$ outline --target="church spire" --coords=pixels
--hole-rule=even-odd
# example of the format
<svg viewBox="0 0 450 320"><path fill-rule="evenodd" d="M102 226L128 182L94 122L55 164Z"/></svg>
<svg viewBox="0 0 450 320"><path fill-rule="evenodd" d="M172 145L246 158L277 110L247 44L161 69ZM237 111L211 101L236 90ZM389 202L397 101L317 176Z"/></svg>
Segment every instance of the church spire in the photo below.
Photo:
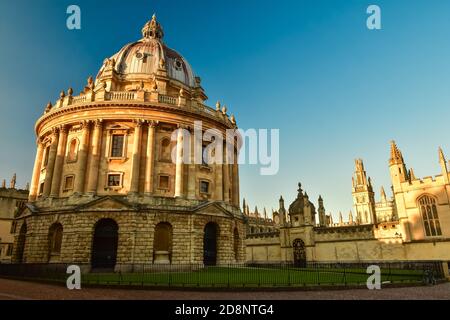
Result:
<svg viewBox="0 0 450 320"><path fill-rule="evenodd" d="M409 171L409 180L412 181L416 180L415 174L413 168L410 168Z"/></svg>
<svg viewBox="0 0 450 320"><path fill-rule="evenodd" d="M303 196L303 192L301 183L298 183L298 198L302 198Z"/></svg>
<svg viewBox="0 0 450 320"><path fill-rule="evenodd" d="M381 195L381 200L382 202L386 202L387 200L386 194L383 186L382 185L380 193Z"/></svg>
<svg viewBox="0 0 450 320"><path fill-rule="evenodd" d="M280 196L279 203L279 208L278 212L281 217L281 223L283 226L285 225L287 221L286 220L286 212L285 207L284 200L282 196Z"/></svg>
<svg viewBox="0 0 450 320"><path fill-rule="evenodd" d="M391 151L389 163L392 165L393 164L403 164L404 162L403 157L401 152L398 148L395 142L396 141L391 141Z"/></svg>
<svg viewBox="0 0 450 320"><path fill-rule="evenodd" d="M327 225L325 209L323 201L323 199L320 194L319 196L318 203L319 223L320 226L324 227Z"/></svg>
<svg viewBox="0 0 450 320"><path fill-rule="evenodd" d="M15 189L16 185L16 182L17 178L16 173L14 173L12 178L10 182L10 187L11 189Z"/></svg>
<svg viewBox="0 0 450 320"><path fill-rule="evenodd" d="M439 161L441 168L443 177L447 183L449 181L447 164L446 161L443 151L441 147L440 146L438 151L439 155Z"/></svg>

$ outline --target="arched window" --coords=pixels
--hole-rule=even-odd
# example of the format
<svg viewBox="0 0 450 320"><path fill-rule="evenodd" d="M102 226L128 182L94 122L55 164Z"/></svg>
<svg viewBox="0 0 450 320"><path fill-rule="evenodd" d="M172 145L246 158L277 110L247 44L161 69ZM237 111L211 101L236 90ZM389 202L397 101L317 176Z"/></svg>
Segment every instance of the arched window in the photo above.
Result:
<svg viewBox="0 0 450 320"><path fill-rule="evenodd" d="M18 263L23 263L25 259L24 253L25 251L26 242L27 226L26 222L23 222L23 223L20 229L17 242L15 243L16 249L16 259Z"/></svg>
<svg viewBox="0 0 450 320"><path fill-rule="evenodd" d="M49 251L50 255L59 255L61 251L62 240L63 232L63 228L61 224L59 223L55 223L50 227L49 232Z"/></svg>
<svg viewBox="0 0 450 320"><path fill-rule="evenodd" d="M435 198L425 195L418 199L421 214L424 224L425 232L426 236L440 236L442 235L437 209L436 202Z"/></svg>
<svg viewBox="0 0 450 320"><path fill-rule="evenodd" d="M171 154L170 145L171 143L169 138L165 138L161 141L160 156L160 160L169 161L171 160Z"/></svg>
<svg viewBox="0 0 450 320"><path fill-rule="evenodd" d="M239 259L239 252L240 242L239 233L237 228L234 228L234 235L233 239L234 241L233 246L236 263Z"/></svg>
<svg viewBox="0 0 450 320"><path fill-rule="evenodd" d="M68 161L76 161L77 157L78 149L78 140L75 138L70 141L70 142L68 150L68 157L67 155Z"/></svg>

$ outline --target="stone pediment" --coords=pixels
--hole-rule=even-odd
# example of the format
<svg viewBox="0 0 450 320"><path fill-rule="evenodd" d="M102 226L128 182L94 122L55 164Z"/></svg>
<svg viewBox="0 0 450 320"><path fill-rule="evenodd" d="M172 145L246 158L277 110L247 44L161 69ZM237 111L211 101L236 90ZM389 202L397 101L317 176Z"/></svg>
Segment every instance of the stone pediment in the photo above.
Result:
<svg viewBox="0 0 450 320"><path fill-rule="evenodd" d="M75 209L78 211L92 211L119 210L117 211L124 210L135 210L136 208L125 200L117 197L105 196L79 206Z"/></svg>
<svg viewBox="0 0 450 320"><path fill-rule="evenodd" d="M37 208L30 204L26 204L24 207L15 212L14 218L19 218L17 217L32 215L38 212Z"/></svg>
<svg viewBox="0 0 450 320"><path fill-rule="evenodd" d="M218 203L212 202L208 202L210 203L203 204L197 207L194 211L195 213L199 214L212 215L217 216L228 217L233 216L233 214L224 208Z"/></svg>

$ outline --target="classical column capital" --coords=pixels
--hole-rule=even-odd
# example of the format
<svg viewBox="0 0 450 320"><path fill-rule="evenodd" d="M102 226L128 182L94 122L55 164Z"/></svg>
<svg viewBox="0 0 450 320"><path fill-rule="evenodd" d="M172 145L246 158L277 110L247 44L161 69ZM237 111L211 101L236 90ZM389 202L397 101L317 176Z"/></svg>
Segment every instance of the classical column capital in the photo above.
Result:
<svg viewBox="0 0 450 320"><path fill-rule="evenodd" d="M43 145L43 143L44 139L41 137L37 137L36 140L36 144L38 147Z"/></svg>
<svg viewBox="0 0 450 320"><path fill-rule="evenodd" d="M155 120L147 120L148 126L151 128L155 128L159 125L159 121Z"/></svg>
<svg viewBox="0 0 450 320"><path fill-rule="evenodd" d="M93 121L94 123L95 128L101 128L103 124L103 119L97 119Z"/></svg>
<svg viewBox="0 0 450 320"><path fill-rule="evenodd" d="M59 129L61 128L58 127L55 127L51 128L51 136L53 137L57 137L58 133L59 133Z"/></svg>
<svg viewBox="0 0 450 320"><path fill-rule="evenodd" d="M85 129L88 128L91 122L90 120L84 120L80 122L80 125L81 129Z"/></svg>
<svg viewBox="0 0 450 320"><path fill-rule="evenodd" d="M133 122L134 123L136 127L142 127L142 126L145 122L145 120L140 119L137 119L133 120Z"/></svg>
<svg viewBox="0 0 450 320"><path fill-rule="evenodd" d="M189 125L183 124L178 124L177 127L177 129L181 129L186 130L190 132L193 132L193 127Z"/></svg>
<svg viewBox="0 0 450 320"><path fill-rule="evenodd" d="M65 134L68 132L68 126L66 125L60 125L58 128L60 133Z"/></svg>

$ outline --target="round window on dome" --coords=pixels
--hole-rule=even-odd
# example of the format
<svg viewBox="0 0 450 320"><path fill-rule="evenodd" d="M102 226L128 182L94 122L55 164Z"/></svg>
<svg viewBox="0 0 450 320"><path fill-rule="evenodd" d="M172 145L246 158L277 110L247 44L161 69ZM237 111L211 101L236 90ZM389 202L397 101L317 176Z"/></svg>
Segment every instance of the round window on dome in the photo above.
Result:
<svg viewBox="0 0 450 320"><path fill-rule="evenodd" d="M143 58L143 54L140 52L136 52L135 56L136 56L137 59L142 59Z"/></svg>
<svg viewBox="0 0 450 320"><path fill-rule="evenodd" d="M174 61L174 66L176 70L181 71L183 66L182 60L181 62L180 60L176 58Z"/></svg>

